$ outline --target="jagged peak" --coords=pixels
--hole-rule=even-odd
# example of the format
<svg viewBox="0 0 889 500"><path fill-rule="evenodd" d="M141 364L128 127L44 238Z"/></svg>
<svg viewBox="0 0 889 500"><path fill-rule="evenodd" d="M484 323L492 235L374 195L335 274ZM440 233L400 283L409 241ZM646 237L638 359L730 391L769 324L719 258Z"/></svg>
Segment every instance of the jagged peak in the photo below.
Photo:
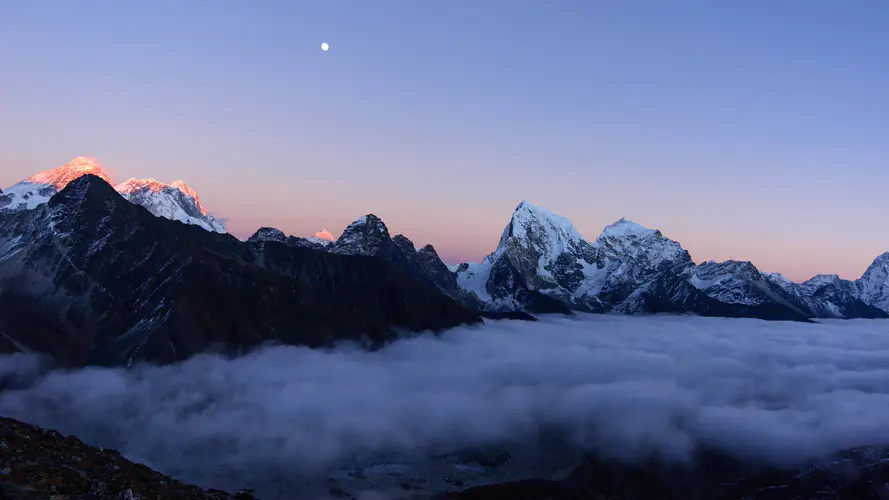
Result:
<svg viewBox="0 0 889 500"><path fill-rule="evenodd" d="M515 211L518 211L524 208L526 208L532 210L542 208L526 200L521 200L517 206L516 205Z"/></svg>
<svg viewBox="0 0 889 500"><path fill-rule="evenodd" d="M697 266L700 270L718 269L730 272L746 272L764 277L763 273L750 261L746 261L729 259L721 262L718 262L711 260Z"/></svg>
<svg viewBox="0 0 889 500"><path fill-rule="evenodd" d="M878 255L865 271L860 279L860 281L867 279L870 277L878 275L882 276L884 273L889 274L889 252L885 252L885 253Z"/></svg>
<svg viewBox="0 0 889 500"><path fill-rule="evenodd" d="M92 174L88 173L75 178L70 182L49 200L50 204L65 204L73 202L79 203L86 202L90 199L103 199L111 196L123 200L105 178Z"/></svg>
<svg viewBox="0 0 889 500"><path fill-rule="evenodd" d="M196 191L188 186L183 180L174 180L170 185L170 187L174 188L179 190L185 194L192 197L196 200L198 200L198 196Z"/></svg>
<svg viewBox="0 0 889 500"><path fill-rule="evenodd" d="M816 282L820 283L824 282L837 281L841 279L837 274L818 274L807 280L803 283L816 283Z"/></svg>
<svg viewBox="0 0 889 500"><path fill-rule="evenodd" d="M638 223L622 217L619 220L606 226L599 238L635 236L639 237L655 234L659 234L658 230L649 229Z"/></svg>
<svg viewBox="0 0 889 500"><path fill-rule="evenodd" d="M118 185L115 189L120 193L127 194L143 189L147 189L153 192L157 193L170 186L153 178L141 179L131 178L126 181Z"/></svg>
<svg viewBox="0 0 889 500"><path fill-rule="evenodd" d="M60 190L76 179L85 175L90 174L102 179L109 184L113 184L110 178L96 159L88 157L79 156L64 165L54 169L38 173L28 178L28 182L53 185Z"/></svg>
<svg viewBox="0 0 889 500"><path fill-rule="evenodd" d="M884 252L876 257L874 261L874 264L878 264L876 263L882 264L884 263L889 264L889 252Z"/></svg>
<svg viewBox="0 0 889 500"><path fill-rule="evenodd" d="M437 252L434 247L430 244L427 244L417 251L419 252L432 254L438 256Z"/></svg>
<svg viewBox="0 0 889 500"><path fill-rule="evenodd" d="M189 198L193 199L196 206L201 213L206 216L208 213L200 203L200 199L196 191L188 186L183 180L176 180L169 184L164 183L152 178L141 179L131 178L114 188L119 192L123 194L129 194L137 192L143 189L146 189L154 193L159 193L167 189L175 189L179 191Z"/></svg>
<svg viewBox="0 0 889 500"><path fill-rule="evenodd" d="M346 227L346 231L352 231L359 230L365 226L374 227L380 232L388 235L388 229L385 224L380 218L373 214L370 213L360 217Z"/></svg>
<svg viewBox="0 0 889 500"><path fill-rule="evenodd" d="M320 240L324 240L330 242L336 242L336 237L326 229L322 229L322 230L314 234L314 238Z"/></svg>
<svg viewBox="0 0 889 500"><path fill-rule="evenodd" d="M286 241L286 235L278 229L270 227L260 227L253 235L249 237L247 241L250 242L273 241L283 243Z"/></svg>
<svg viewBox="0 0 889 500"><path fill-rule="evenodd" d="M499 247L503 247L510 237L524 238L529 232L540 231L545 231L547 240L555 240L563 246L570 240L584 240L582 236L568 219L545 208L523 200L517 206L512 215L510 222L503 231Z"/></svg>
<svg viewBox="0 0 889 500"><path fill-rule="evenodd" d="M349 225L342 234L330 247L330 252L349 255L374 255L389 241L393 241L390 237L387 227L380 218L373 214L368 214L361 217Z"/></svg>
<svg viewBox="0 0 889 500"><path fill-rule="evenodd" d="M763 273L764 276L773 281L780 281L786 283L791 283L789 284L795 283L794 281L780 273L776 272L770 273Z"/></svg>

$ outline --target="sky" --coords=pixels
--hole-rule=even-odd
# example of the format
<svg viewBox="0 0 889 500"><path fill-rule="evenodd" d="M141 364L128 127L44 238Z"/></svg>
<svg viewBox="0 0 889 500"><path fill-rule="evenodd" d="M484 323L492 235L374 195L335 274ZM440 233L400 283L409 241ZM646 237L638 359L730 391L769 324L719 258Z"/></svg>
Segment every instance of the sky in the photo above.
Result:
<svg viewBox="0 0 889 500"><path fill-rule="evenodd" d="M305 237L325 227L337 236L348 223L368 212L381 216L393 233L403 233L419 244L432 243L447 262L478 261L493 249L516 204L524 198L569 218L586 238L595 239L605 225L625 216L681 242L696 261L736 259L800 280L822 272L856 279L878 254L889 251L886 188L889 183L889 30L889 3L879 0L714 2L702 0L608 2L592 0L313 1L155 0L151 2L32 0L6 3L0 9L0 113L0 189L81 155L97 158L120 181L132 176L185 181L200 193L202 203L241 238L266 225Z"/></svg>

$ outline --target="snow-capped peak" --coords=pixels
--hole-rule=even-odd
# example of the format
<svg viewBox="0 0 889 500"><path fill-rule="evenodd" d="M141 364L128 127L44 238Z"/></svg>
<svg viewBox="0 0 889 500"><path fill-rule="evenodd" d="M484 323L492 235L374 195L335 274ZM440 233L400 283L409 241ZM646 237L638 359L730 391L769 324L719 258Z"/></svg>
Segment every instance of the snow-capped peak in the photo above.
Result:
<svg viewBox="0 0 889 500"><path fill-rule="evenodd" d="M62 189L70 182L86 174L91 174L101 178L111 184L110 178L105 172L101 165L93 158L83 157L77 157L68 163L58 168L38 173L25 180L30 183L52 185L58 190Z"/></svg>
<svg viewBox="0 0 889 500"><path fill-rule="evenodd" d="M763 276L770 281L779 285L783 286L793 286L798 285L794 281L780 273L776 272L771 273L767 273L763 272Z"/></svg>
<svg viewBox="0 0 889 500"><path fill-rule="evenodd" d="M210 231L222 233L226 232L224 225L211 215L201 206L197 193L180 180L168 185L151 178L145 179L138 179L132 178L114 188L130 202L141 205L157 216L200 226Z"/></svg>
<svg viewBox="0 0 889 500"><path fill-rule="evenodd" d="M622 218L614 223L607 225L600 236L600 238L605 237L643 236L654 234L659 231L650 229L649 229L631 220L624 218Z"/></svg>
<svg viewBox="0 0 889 500"><path fill-rule="evenodd" d="M819 274L802 283L802 285L813 286L819 286L830 283L835 283L841 280L839 276L835 274Z"/></svg>
<svg viewBox="0 0 889 500"><path fill-rule="evenodd" d="M878 256L877 256L872 264L872 266L876 265L885 266L889 266L889 252L886 252L882 254Z"/></svg>
<svg viewBox="0 0 889 500"><path fill-rule="evenodd" d="M361 230L365 226L371 227L377 231L388 235L388 229L380 218L373 214L368 214L360 217L350 224L347 227L343 234L350 231Z"/></svg>
<svg viewBox="0 0 889 500"><path fill-rule="evenodd" d="M115 187L117 191L123 194L128 194L143 188L156 193L160 192L163 188L170 187L169 185L159 182L153 178L143 179L131 178Z"/></svg>
<svg viewBox="0 0 889 500"><path fill-rule="evenodd" d="M687 251L683 249L679 243L664 236L659 230L647 228L628 219L622 218L612 224L608 225L594 243L601 256L613 261L632 261L645 268L655 269L664 262L686 265L691 264L691 259Z"/></svg>
<svg viewBox="0 0 889 500"><path fill-rule="evenodd" d="M889 251L878 256L865 272L860 279L856 281L856 286L861 299L865 302L883 310L889 313Z"/></svg>
<svg viewBox="0 0 889 500"><path fill-rule="evenodd" d="M551 262L559 255L565 251L572 242L586 241L568 219L544 208L526 201L521 201L518 205L512 215L510 222L503 231L497 250L504 250L510 239L527 243L533 241L544 253L553 255L552 259L545 259Z"/></svg>
<svg viewBox="0 0 889 500"><path fill-rule="evenodd" d="M132 178L113 188L129 201L144 207L157 216L200 226L211 231L225 233L225 226L203 208L196 192L180 180L165 184L152 178L144 179ZM36 174L6 190L0 200L0 211L9 211L30 210L42 205L71 182L85 175L93 175L100 178L110 185L115 185L95 158L78 157L61 167Z"/></svg>
<svg viewBox="0 0 889 500"><path fill-rule="evenodd" d="M196 191L189 187L184 181L180 180L174 180L170 185L170 187L177 189L187 196L188 196L194 199L195 203L202 214L207 215L206 210L202 206L198 195Z"/></svg>
<svg viewBox="0 0 889 500"><path fill-rule="evenodd" d="M169 189L178 191L192 200L195 206L203 216L207 216L208 214L201 204L197 192L189 187L183 180L176 180L168 185L153 178L141 179L131 178L114 188L125 197L141 190L147 190L155 194L159 194Z"/></svg>
<svg viewBox="0 0 889 500"><path fill-rule="evenodd" d="M313 237L315 239L325 243L329 243L337 241L335 236L326 229L322 229L322 231L316 232Z"/></svg>
<svg viewBox="0 0 889 500"><path fill-rule="evenodd" d="M367 224L367 215L363 215L357 219L347 226L347 229L352 228L356 228L363 225Z"/></svg>

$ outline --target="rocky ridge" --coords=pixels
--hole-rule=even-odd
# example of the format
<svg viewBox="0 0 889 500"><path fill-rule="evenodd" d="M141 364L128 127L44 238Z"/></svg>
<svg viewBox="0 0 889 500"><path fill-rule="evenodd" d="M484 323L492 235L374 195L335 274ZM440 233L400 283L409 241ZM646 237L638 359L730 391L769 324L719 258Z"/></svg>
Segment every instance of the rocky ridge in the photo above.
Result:
<svg viewBox="0 0 889 500"><path fill-rule="evenodd" d="M132 178L114 188L129 201L144 207L156 216L199 226L209 231L222 233L226 232L223 224L204 209L196 191L179 179L170 184L165 184L153 179L138 179ZM73 181L85 175L93 175L112 185L112 179L94 158L78 157L58 168L39 173L7 189L5 194L0 195L0 211L11 211L32 210L43 204Z"/></svg>
<svg viewBox="0 0 889 500"><path fill-rule="evenodd" d="M114 450L86 445L74 436L64 436L55 431L47 430L11 419L0 417L0 497L11 500L98 500L113 499L130 500L155 498L189 500L248 500L255 497L246 489L233 494L217 490L206 490L186 484L128 460Z"/></svg>
<svg viewBox="0 0 889 500"><path fill-rule="evenodd" d="M595 241L587 242L568 220L541 207L523 201L516 208L502 235L497 248L480 263L463 263L456 270L458 285L482 298L485 309L535 312L534 305L521 300L530 293L541 294L573 310L590 312L649 313L694 313L699 315L806 321L812 318L889 318L889 253L883 263L879 258L858 283L818 278L798 285L777 275L764 275L749 262L709 262L697 265L679 243L666 237L660 232L623 218L606 227Z"/></svg>
<svg viewBox="0 0 889 500"><path fill-rule="evenodd" d="M376 346L396 337L396 330L437 330L479 321L479 317L436 289L420 284L391 263L366 257L349 257L271 242L243 243L231 236L156 217L142 207L128 202L101 178L87 174L71 182L48 201L33 210L0 213L0 347L5 352L30 351L47 353L64 365L104 364L127 365L141 361L170 362L212 349L236 353L268 341L317 347L349 339Z"/></svg>

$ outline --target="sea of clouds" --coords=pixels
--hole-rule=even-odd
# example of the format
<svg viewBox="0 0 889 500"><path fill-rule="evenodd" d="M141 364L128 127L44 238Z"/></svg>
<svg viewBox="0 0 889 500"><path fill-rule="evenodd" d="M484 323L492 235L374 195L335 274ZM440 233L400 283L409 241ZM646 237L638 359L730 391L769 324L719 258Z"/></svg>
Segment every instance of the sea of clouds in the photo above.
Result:
<svg viewBox="0 0 889 500"><path fill-rule="evenodd" d="M78 436L88 443L119 449L125 456L164 471L173 471L201 482L201 469L209 464L237 469L269 463L310 473L341 465L357 457L390 452L420 456L464 447L508 442L532 445L546 432L557 432L572 445L618 459L646 458L654 453L684 461L700 445L712 446L740 457L788 464L856 446L889 443L889 320L829 321L817 324L671 316L640 317L581 315L574 318L548 318L539 322L501 321L398 341L374 353L347 346L326 350L274 346L237 359L203 356L169 366L141 366L130 369L87 368L74 371L47 371L37 356L0 356L0 414Z"/></svg>

